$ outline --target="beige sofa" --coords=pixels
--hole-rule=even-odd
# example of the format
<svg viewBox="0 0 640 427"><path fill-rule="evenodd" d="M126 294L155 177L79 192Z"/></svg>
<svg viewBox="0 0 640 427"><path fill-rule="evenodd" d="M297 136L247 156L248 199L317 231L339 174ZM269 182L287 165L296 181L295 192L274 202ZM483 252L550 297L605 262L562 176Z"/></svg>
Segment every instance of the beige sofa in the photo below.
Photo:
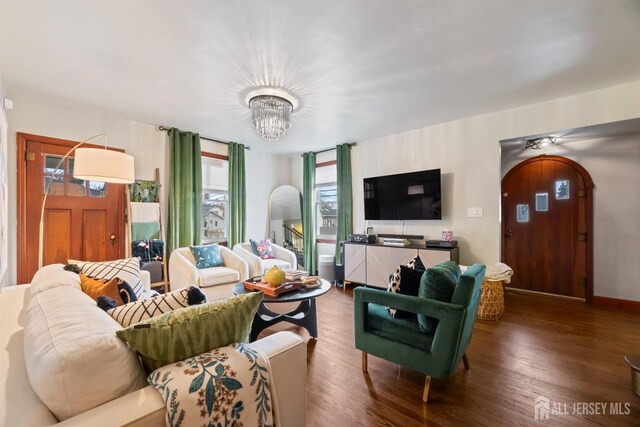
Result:
<svg viewBox="0 0 640 427"><path fill-rule="evenodd" d="M220 255L225 266L201 269L196 268L196 261L189 247L175 249L171 254L169 261L169 269L170 287L173 291L196 285L205 293L210 301L233 296L232 287L249 277L248 265L243 259L227 247L219 246Z"/></svg>
<svg viewBox="0 0 640 427"><path fill-rule="evenodd" d="M237 243L232 250L248 263L249 273L249 277L254 277L262 275L270 268L274 266L277 266L283 269L297 269L297 260L295 254L281 246L271 243L273 249L274 257L273 259L262 259L254 254L250 243Z"/></svg>
<svg viewBox="0 0 640 427"><path fill-rule="evenodd" d="M35 337L32 324L25 330L26 319L33 323L34 312L41 316L47 316L47 305L37 305L43 301L51 301L51 295L58 293L64 298L89 298L80 291L67 286L58 285L54 274L46 289L29 285L10 286L0 291L0 383L0 427L31 426L159 426L164 425L165 407L159 393L144 381L145 375L134 355L117 360L115 369L121 376L113 381L121 381L133 377L131 391L68 418L61 423L34 390L42 388L42 373L47 371L43 358L34 355L33 346L46 341L45 333L49 326L48 320L38 322L38 333ZM306 345L300 337L290 332L280 332L254 342L251 346L265 354L270 360L276 399L282 426L305 426L306 410ZM103 383L90 374L86 378L80 377L82 388L79 392L97 387L103 388ZM73 313L85 302L69 301L68 314L58 311L57 316L75 320ZM84 321L82 325L76 325L76 331L92 330L92 322ZM69 366L77 384L80 367L76 364ZM126 370L131 368L131 357L141 373L125 374ZM111 322L112 318L105 319L102 311L95 323ZM63 372L52 379L52 383L59 382L68 375ZM48 358L56 357L58 348L48 348ZM91 301L84 310L94 314L93 309L98 310ZM64 367L65 363L50 359L47 364ZM34 378L40 382L39 386L31 386ZM60 394L71 393L65 388Z"/></svg>

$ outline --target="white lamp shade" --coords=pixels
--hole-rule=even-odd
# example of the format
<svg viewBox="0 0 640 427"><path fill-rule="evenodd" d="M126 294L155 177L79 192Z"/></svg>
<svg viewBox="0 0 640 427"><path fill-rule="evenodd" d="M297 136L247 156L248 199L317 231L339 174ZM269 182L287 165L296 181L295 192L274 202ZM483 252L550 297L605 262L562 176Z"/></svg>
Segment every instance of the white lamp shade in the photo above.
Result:
<svg viewBox="0 0 640 427"><path fill-rule="evenodd" d="M134 158L130 155L120 152L111 150L94 148L79 148L75 150L74 159L74 178L86 180L99 181L110 183L129 184L135 182L134 167Z"/></svg>

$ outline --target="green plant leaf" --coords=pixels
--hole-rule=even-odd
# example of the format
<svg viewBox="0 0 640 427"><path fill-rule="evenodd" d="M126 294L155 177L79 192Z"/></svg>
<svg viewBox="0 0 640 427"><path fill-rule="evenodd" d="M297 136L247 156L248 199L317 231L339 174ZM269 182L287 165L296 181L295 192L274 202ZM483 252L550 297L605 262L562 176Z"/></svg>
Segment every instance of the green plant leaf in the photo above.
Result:
<svg viewBox="0 0 640 427"><path fill-rule="evenodd" d="M221 363L217 365L215 369L218 376L223 376L224 374L224 367Z"/></svg>
<svg viewBox="0 0 640 427"><path fill-rule="evenodd" d="M215 398L215 389L214 385L213 378L210 378L207 384L206 389L205 396L205 400L207 407L208 412L210 415L212 411Z"/></svg>
<svg viewBox="0 0 640 427"><path fill-rule="evenodd" d="M189 388L189 392L190 394L198 391L202 386L204 382L205 376L205 371L204 371L195 378L194 379L191 383Z"/></svg>
<svg viewBox="0 0 640 427"><path fill-rule="evenodd" d="M220 380L220 381L223 385L225 387L230 390L234 391L239 389L242 388L242 384L238 381L232 378L225 377Z"/></svg>

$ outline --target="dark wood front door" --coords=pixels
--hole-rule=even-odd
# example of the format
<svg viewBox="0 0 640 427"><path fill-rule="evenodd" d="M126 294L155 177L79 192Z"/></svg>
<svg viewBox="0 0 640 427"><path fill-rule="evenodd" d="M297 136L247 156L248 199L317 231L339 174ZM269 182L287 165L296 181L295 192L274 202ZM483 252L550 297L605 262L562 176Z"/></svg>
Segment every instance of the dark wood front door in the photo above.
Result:
<svg viewBox="0 0 640 427"><path fill-rule="evenodd" d="M588 173L577 163L564 157L544 155L524 161L517 165L506 174L502 182L502 260L515 271L510 287L533 291L580 298L590 299L592 292L592 197L593 183Z"/></svg>
<svg viewBox="0 0 640 427"><path fill-rule="evenodd" d="M73 152L60 164L60 160L77 142L30 135L18 134L18 182L18 283L29 283L38 268L38 249L41 208L45 192L48 186L48 194L44 211L43 265L55 263L66 263L67 259L98 261L122 258L124 254L124 186L99 182L78 180L73 178ZM92 147L86 143L83 147Z"/></svg>

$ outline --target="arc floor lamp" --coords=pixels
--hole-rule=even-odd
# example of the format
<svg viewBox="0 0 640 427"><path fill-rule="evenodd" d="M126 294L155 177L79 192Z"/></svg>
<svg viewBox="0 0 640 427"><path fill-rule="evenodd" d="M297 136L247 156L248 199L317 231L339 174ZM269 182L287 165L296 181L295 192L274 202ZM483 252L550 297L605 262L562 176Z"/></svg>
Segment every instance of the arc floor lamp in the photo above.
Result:
<svg viewBox="0 0 640 427"><path fill-rule="evenodd" d="M74 170L73 177L77 179L97 181L119 184L130 184L135 181L134 164L134 160L133 156L117 151L107 149L106 142L106 134L97 134L81 141L69 150L60 160L55 169L57 171L75 149L74 160ZM39 269L43 266L44 247L43 243L44 237L44 216L45 206L53 179L49 181L45 191L41 209L39 228L39 241L38 264ZM105 137L105 144L104 148L80 148L83 144L100 137Z"/></svg>

